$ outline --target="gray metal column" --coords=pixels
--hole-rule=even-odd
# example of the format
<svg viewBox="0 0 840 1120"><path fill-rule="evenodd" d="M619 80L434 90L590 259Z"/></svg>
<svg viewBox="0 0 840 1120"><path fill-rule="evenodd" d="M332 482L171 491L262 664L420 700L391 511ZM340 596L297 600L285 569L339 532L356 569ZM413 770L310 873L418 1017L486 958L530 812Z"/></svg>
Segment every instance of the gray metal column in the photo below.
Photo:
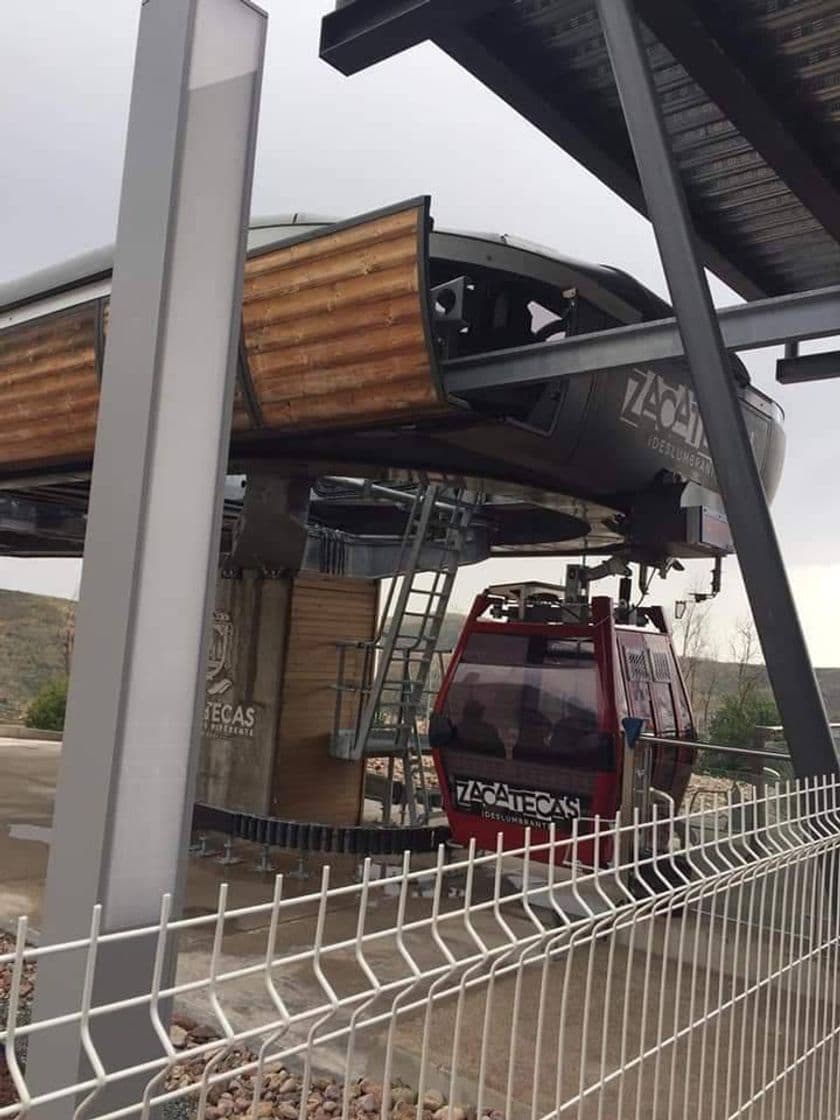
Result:
<svg viewBox="0 0 840 1120"><path fill-rule="evenodd" d="M704 272L699 264L691 221L681 182L675 167L632 0L596 0L638 169L692 375L705 430L770 677L798 777L837 772L838 760L823 704L793 600L763 488L736 396L729 358L725 350Z"/></svg>
<svg viewBox="0 0 840 1120"><path fill-rule="evenodd" d="M266 24L266 14L244 0L143 0L129 120L112 293L72 675L50 850L43 943L59 942L86 935L94 903L102 902L105 931L156 922L163 891L181 898L204 689L209 616L214 586L239 330L242 280ZM36 1092L75 1083L79 1066L79 1026L35 1035L30 1046L28 1075ZM96 1004L149 990L149 947L118 944L103 954L97 968ZM147 1012L106 1017L95 1037L108 1069L124 1068L155 1052ZM78 1008L83 960L61 954L40 964L35 1014L40 1019ZM70 1116L73 1101L39 1109L41 1115ZM129 1082L108 1098L137 1101L137 1085Z"/></svg>

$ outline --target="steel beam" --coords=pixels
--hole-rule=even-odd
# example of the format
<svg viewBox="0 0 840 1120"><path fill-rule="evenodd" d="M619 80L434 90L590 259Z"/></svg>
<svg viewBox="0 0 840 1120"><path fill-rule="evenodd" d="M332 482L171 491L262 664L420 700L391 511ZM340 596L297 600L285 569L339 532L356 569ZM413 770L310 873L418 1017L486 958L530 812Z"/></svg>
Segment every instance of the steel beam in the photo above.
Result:
<svg viewBox="0 0 840 1120"><path fill-rule="evenodd" d="M345 75L353 74L428 39L438 27L472 19L500 5L504 0L427 0L372 0L338 0L337 10L323 18L320 46L320 56Z"/></svg>
<svg viewBox="0 0 840 1120"><path fill-rule="evenodd" d="M78 543L83 539L85 531L85 515L83 510L48 501L40 502L14 495L8 496L0 493L0 533L24 537L36 537L56 545L73 542Z"/></svg>
<svg viewBox="0 0 840 1120"><path fill-rule="evenodd" d="M143 0L131 102L81 590L65 734L59 774L47 881L42 945L86 937L94 904L101 903L104 932L156 923L164 891L174 895L176 912L183 885L205 682L205 668L216 568L239 332L239 315L266 21L265 14L245 0ZM94 1004L115 1002L150 990L154 938L99 947ZM92 1036L107 1069L126 1069L160 1052L146 1006L97 1019ZM26 1080L37 1094L78 1083L81 1043L78 1025L35 1034L30 1043ZM57 954L40 962L35 1017L39 1022L80 1008L85 954ZM92 1109L102 1112L141 1100L143 1079L131 1078L103 1090ZM73 1115L74 1100L68 1097L35 1110L56 1120Z"/></svg>
<svg viewBox="0 0 840 1120"><path fill-rule="evenodd" d="M499 0L459 0L339 0L339 10L323 17L321 56L344 73L352 73L428 38L645 215L648 211L632 161L599 116L587 111L588 98L566 95L575 84L574 62L567 74L545 73L542 56L529 50L530 35L538 48L540 16L532 5L522 5L522 32L507 32L519 22L514 19L482 20L475 18L500 6ZM840 189L824 165L830 162L775 103L777 91L764 89L739 59L737 50L711 25L715 17L700 0L640 0L640 13L662 43L732 121L744 137L809 213L800 213L807 225L810 213L828 233L840 231L837 205ZM727 236L726 223L698 202L692 217L704 264L747 299L760 298L780 290L780 278ZM720 6L719 20L728 18L724 6ZM508 8L520 7L507 0Z"/></svg>
<svg viewBox="0 0 840 1120"><path fill-rule="evenodd" d="M452 360L443 364L445 387L450 394L460 396L479 389L544 382L559 377L648 364L658 361L684 357L686 352L677 318L669 318L528 346ZM735 352L783 344L791 339L810 339L835 336L840 328L840 286L725 307L715 312L725 350Z"/></svg>
<svg viewBox="0 0 840 1120"><path fill-rule="evenodd" d="M776 377L780 384L795 384L812 381L834 379L840 377L840 351L835 350L826 352L804 355L787 355L776 363Z"/></svg>
<svg viewBox="0 0 840 1120"><path fill-rule="evenodd" d="M769 674L798 777L836 773L840 767L822 699L796 611L760 477L737 398L729 361L698 255L684 191L675 166L642 39L633 0L596 0L597 6L635 158L694 381L699 406Z"/></svg>

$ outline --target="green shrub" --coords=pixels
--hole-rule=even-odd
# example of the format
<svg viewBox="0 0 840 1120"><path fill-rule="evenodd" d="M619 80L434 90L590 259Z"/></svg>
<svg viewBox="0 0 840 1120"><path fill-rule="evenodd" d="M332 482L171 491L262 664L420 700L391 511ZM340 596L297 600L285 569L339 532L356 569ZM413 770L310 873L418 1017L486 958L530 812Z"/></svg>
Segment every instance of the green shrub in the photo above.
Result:
<svg viewBox="0 0 840 1120"><path fill-rule="evenodd" d="M28 707L25 714L24 722L27 727L44 730L63 731L64 724L68 684L68 680L66 676L49 682L43 686Z"/></svg>
<svg viewBox="0 0 840 1120"><path fill-rule="evenodd" d="M724 696L709 725L708 738L712 744L729 747L751 749L755 747L754 732L755 726L771 726L779 724L779 714L773 699L768 693L756 692L740 696L736 693ZM702 752L698 767L703 772L713 774L724 774L743 769L750 769L746 760L711 749Z"/></svg>
<svg viewBox="0 0 840 1120"><path fill-rule="evenodd" d="M779 714L773 699L766 693L754 693L742 698L735 694L725 696L711 721L709 728L709 738L712 743L732 747L752 748L754 744L754 727L759 726L771 726L779 723Z"/></svg>

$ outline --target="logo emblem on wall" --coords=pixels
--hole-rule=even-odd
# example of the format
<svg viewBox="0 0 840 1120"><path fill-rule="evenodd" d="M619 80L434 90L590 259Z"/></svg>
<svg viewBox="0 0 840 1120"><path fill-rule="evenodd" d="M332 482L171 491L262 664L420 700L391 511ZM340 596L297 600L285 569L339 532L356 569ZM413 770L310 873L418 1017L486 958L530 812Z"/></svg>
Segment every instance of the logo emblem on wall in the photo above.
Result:
<svg viewBox="0 0 840 1120"><path fill-rule="evenodd" d="M256 707L250 704L234 703L222 699L234 686L230 662L234 641L234 626L229 612L214 610L207 674L207 695L204 712L203 733L213 738L253 738L256 725Z"/></svg>
<svg viewBox="0 0 840 1120"><path fill-rule="evenodd" d="M233 625L230 615L223 611L214 611L207 677L207 696L218 696L229 690L233 683L228 674L230 670L229 661L231 651L233 634Z"/></svg>

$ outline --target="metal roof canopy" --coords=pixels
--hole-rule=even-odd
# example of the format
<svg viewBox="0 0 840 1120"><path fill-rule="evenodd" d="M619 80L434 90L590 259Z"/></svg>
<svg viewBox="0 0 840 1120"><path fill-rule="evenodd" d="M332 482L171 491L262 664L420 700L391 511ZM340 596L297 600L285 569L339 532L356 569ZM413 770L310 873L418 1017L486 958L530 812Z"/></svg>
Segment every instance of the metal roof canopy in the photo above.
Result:
<svg viewBox="0 0 840 1120"><path fill-rule="evenodd" d="M840 148L835 121L840 80L840 10L835 0L635 0L654 83L704 263L745 299L840 284ZM429 38L644 215L649 211L621 115L617 89L594 0L344 0L322 23L321 56L346 75Z"/></svg>
<svg viewBox="0 0 840 1120"><path fill-rule="evenodd" d="M711 450L771 680L800 777L838 772L838 757L799 621L749 438L737 404L726 347L701 265L707 266L748 300L835 287L840 279L840 159L832 98L840 73L840 11L829 0L615 0L369 0L338 0L337 10L322 21L321 56L347 75L427 39L440 47L652 221ZM517 381L526 358L523 350L469 362L454 372L464 388ZM622 345L673 344L673 324L659 324L657 339L647 324L600 336L620 366ZM602 360L578 337L572 363L580 371ZM533 347L529 380L538 380L542 349ZM793 313L789 338L800 338L797 315ZM551 347L558 360L571 343L563 341Z"/></svg>

